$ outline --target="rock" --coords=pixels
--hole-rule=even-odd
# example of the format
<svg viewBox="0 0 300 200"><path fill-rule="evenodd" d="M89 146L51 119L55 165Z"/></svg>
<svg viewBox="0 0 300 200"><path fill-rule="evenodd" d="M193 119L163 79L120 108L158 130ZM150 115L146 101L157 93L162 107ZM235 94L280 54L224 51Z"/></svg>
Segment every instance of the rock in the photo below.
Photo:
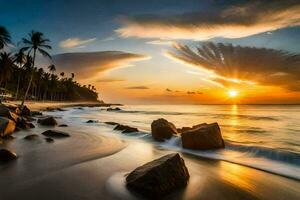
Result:
<svg viewBox="0 0 300 200"><path fill-rule="evenodd" d="M155 140L160 141L162 141L166 139L170 139L173 135L177 135L178 133L176 128L175 125L162 118L156 120L154 120L151 125L151 130L152 136Z"/></svg>
<svg viewBox="0 0 300 200"><path fill-rule="evenodd" d="M22 129L36 128L35 127L33 124L26 121L25 118L21 117L19 117L18 122L17 120L16 126Z"/></svg>
<svg viewBox="0 0 300 200"><path fill-rule="evenodd" d="M12 135L7 135L3 137L2 138L2 139L7 140L12 140L16 138Z"/></svg>
<svg viewBox="0 0 300 200"><path fill-rule="evenodd" d="M118 107L115 108L107 108L107 111L120 111L122 109Z"/></svg>
<svg viewBox="0 0 300 200"><path fill-rule="evenodd" d="M178 133L182 133L188 131L198 128L202 126L206 126L208 124L206 123L200 123L202 124L195 125L191 127L186 127L178 128L177 131Z"/></svg>
<svg viewBox="0 0 300 200"><path fill-rule="evenodd" d="M99 121L95 120L90 120L86 121L86 123L97 123Z"/></svg>
<svg viewBox="0 0 300 200"><path fill-rule="evenodd" d="M53 118L55 117L45 117L47 118L40 119L39 118L37 122L41 124L42 125L50 126L54 126L58 124L57 123L55 119Z"/></svg>
<svg viewBox="0 0 300 200"><path fill-rule="evenodd" d="M54 141L54 140L55 139L49 137L45 138L46 142L51 143L55 142Z"/></svg>
<svg viewBox="0 0 300 200"><path fill-rule="evenodd" d="M0 137L1 137L12 134L14 131L16 127L16 123L13 121L9 119L4 117L0 117Z"/></svg>
<svg viewBox="0 0 300 200"><path fill-rule="evenodd" d="M61 131L53 130L48 130L42 133L44 136L58 138L65 137L69 137L71 136L67 133Z"/></svg>
<svg viewBox="0 0 300 200"><path fill-rule="evenodd" d="M66 124L62 124L58 125L58 127L68 127L68 125Z"/></svg>
<svg viewBox="0 0 300 200"><path fill-rule="evenodd" d="M21 112L21 115L24 116L30 116L31 114L31 112L29 108L25 105L24 104L23 108L20 108Z"/></svg>
<svg viewBox="0 0 300 200"><path fill-rule="evenodd" d="M37 111L31 111L31 116L41 116L43 114L41 112Z"/></svg>
<svg viewBox="0 0 300 200"><path fill-rule="evenodd" d="M2 162L6 162L8 161L17 159L17 154L7 149L0 149L0 161Z"/></svg>
<svg viewBox="0 0 300 200"><path fill-rule="evenodd" d="M57 111L67 111L64 109L60 108L56 108Z"/></svg>
<svg viewBox="0 0 300 200"><path fill-rule="evenodd" d="M17 121L19 117L18 115L10 111L6 106L2 105L0 105L0 115L1 117L5 117L9 119L15 121L13 122L17 122Z"/></svg>
<svg viewBox="0 0 300 200"><path fill-rule="evenodd" d="M136 128L125 125L118 124L114 129L115 130L121 130L123 134L124 133L138 132L138 129Z"/></svg>
<svg viewBox="0 0 300 200"><path fill-rule="evenodd" d="M213 124L209 124L198 127L198 128L187 131L181 134L182 140L182 146L185 148L201 150L205 150L223 148L225 147L224 143L218 123L211 123Z"/></svg>
<svg viewBox="0 0 300 200"><path fill-rule="evenodd" d="M119 123L113 122L105 122L105 124L112 125L119 125Z"/></svg>
<svg viewBox="0 0 300 200"><path fill-rule="evenodd" d="M32 135L28 135L23 138L26 140L34 140L38 138L39 136L36 134L30 134Z"/></svg>
<svg viewBox="0 0 300 200"><path fill-rule="evenodd" d="M187 185L189 178L189 173L187 169L183 160L178 153L174 154L169 154L158 159L152 161L144 165L137 168L130 173L126 178L126 185L128 189L138 193L146 197L151 197L151 199L159 199L173 191L175 191L184 187Z"/></svg>

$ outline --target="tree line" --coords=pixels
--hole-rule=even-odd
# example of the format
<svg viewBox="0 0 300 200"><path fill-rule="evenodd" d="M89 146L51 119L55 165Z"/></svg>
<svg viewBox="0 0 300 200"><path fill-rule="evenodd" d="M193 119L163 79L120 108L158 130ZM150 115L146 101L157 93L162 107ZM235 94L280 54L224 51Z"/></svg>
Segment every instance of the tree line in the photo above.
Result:
<svg viewBox="0 0 300 200"><path fill-rule="evenodd" d="M51 61L51 56L48 52L51 48L49 39L45 38L43 33L35 31L31 31L19 44L20 48L15 52L5 52L3 48L11 43L11 36L4 26L0 26L0 89L9 93L12 94L15 100L22 100L21 106L23 106L25 100L29 99L34 100L66 101L71 100L97 100L98 94L95 87L91 85L81 85L74 80L76 74L72 73L68 76L63 72L56 74L56 66L52 64L45 69L36 66L36 58L37 54L49 58Z"/></svg>

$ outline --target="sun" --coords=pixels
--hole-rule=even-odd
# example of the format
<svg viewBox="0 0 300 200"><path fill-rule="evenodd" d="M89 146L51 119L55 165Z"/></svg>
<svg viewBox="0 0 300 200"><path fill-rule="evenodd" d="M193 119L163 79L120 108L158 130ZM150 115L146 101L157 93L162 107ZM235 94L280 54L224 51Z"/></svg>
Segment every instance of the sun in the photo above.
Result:
<svg viewBox="0 0 300 200"><path fill-rule="evenodd" d="M233 89L231 90L229 90L228 93L229 97L233 98L238 96L238 91Z"/></svg>

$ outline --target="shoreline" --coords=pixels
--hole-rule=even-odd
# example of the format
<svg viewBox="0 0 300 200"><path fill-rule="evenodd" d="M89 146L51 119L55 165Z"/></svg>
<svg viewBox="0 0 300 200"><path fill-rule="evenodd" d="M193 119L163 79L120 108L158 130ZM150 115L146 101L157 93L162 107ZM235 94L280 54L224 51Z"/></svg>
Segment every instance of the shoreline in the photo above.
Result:
<svg viewBox="0 0 300 200"><path fill-rule="evenodd" d="M118 132L114 131L108 126L99 126L85 123L87 118L75 118L81 122L73 122L73 115L53 111L53 116L64 116L57 119L59 123L67 123L69 127L55 127L50 129L60 130L70 133L71 137L64 139L58 139L52 144L48 144L42 141L24 141L23 136L34 133L39 134L50 127L37 126L35 129L25 130L12 134L17 138L6 144L21 154L16 163L10 163L8 167L0 166L0 173L3 178L0 182L0 186L9 188L1 194L5 199L37 199L42 197L46 200L55 199L69 199L78 200L83 198L88 200L97 199L142 199L128 192L124 184L124 175L139 166L159 157L175 151L135 138L127 139ZM181 152L191 176L188 186L182 191L170 194L166 199L254 199L296 199L300 189L299 181L239 164L197 156ZM96 102L76 102L72 103L64 103L64 107L74 107L94 104ZM44 109L50 104L39 105L32 103L33 108ZM52 102L51 106L57 108L58 104Z"/></svg>

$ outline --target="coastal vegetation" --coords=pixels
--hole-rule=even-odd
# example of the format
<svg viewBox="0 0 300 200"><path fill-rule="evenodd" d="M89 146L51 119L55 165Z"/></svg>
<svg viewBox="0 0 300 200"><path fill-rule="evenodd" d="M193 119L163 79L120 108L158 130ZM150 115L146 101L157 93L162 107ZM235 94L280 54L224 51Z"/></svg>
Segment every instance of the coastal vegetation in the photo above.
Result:
<svg viewBox="0 0 300 200"><path fill-rule="evenodd" d="M75 74L73 73L68 75L63 72L56 74L56 67L53 63L48 66L38 66L36 62L36 56L39 54L50 59L51 61L51 56L47 50L51 50L50 40L46 38L43 33L35 31L30 32L27 38L23 38L21 42L18 43L20 47L16 48L11 43L11 36L5 27L0 26L0 93L9 95L9 97L15 100L22 100L22 106L25 100L35 100L39 101L43 100L58 101L81 100L97 100L98 96L95 87L89 84L88 86L82 85L75 81Z"/></svg>

